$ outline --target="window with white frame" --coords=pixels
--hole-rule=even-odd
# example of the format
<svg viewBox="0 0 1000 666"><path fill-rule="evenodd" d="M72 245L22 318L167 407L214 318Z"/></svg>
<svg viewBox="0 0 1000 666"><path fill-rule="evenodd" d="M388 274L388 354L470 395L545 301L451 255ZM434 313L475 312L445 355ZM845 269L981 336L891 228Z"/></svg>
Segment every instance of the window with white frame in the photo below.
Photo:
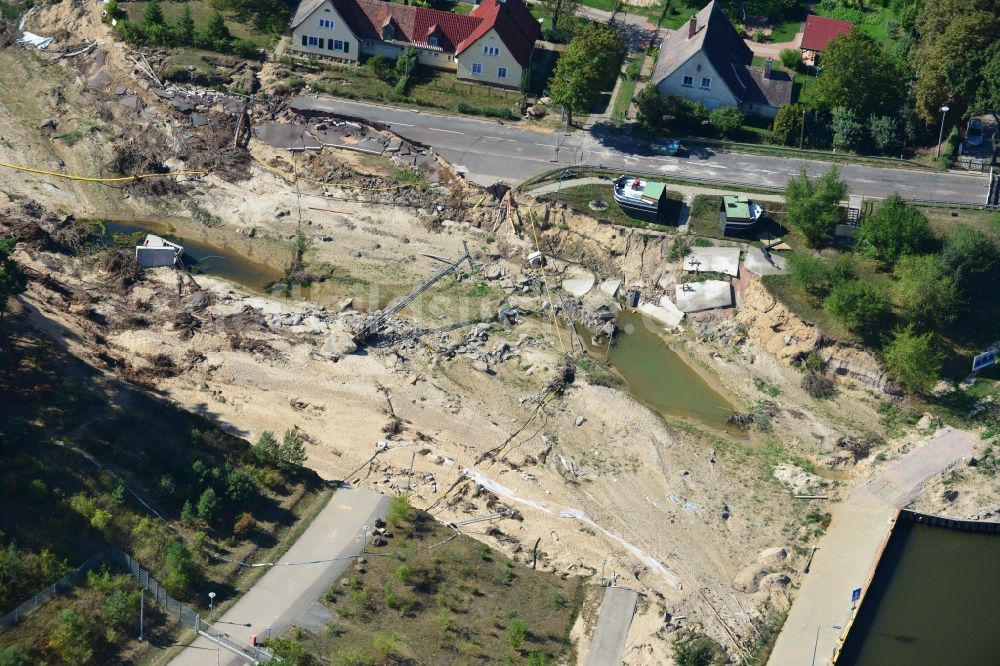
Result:
<svg viewBox="0 0 1000 666"><path fill-rule="evenodd" d="M497 79L506 79L508 74L507 68L503 67L497 67Z"/></svg>
<svg viewBox="0 0 1000 666"><path fill-rule="evenodd" d="M691 76L684 76L683 78L682 85L686 87L693 87L693 77Z"/></svg>
<svg viewBox="0 0 1000 666"><path fill-rule="evenodd" d="M310 36L307 39L307 45L310 47L320 47L320 39L316 37Z"/></svg>
<svg viewBox="0 0 1000 666"><path fill-rule="evenodd" d="M489 56L495 57L499 56L500 52L499 48L494 46L484 45L483 50L483 54Z"/></svg>
<svg viewBox="0 0 1000 666"><path fill-rule="evenodd" d="M329 50L341 52L346 53L349 51L349 42L344 41L340 40L334 40L330 39L329 42Z"/></svg>
<svg viewBox="0 0 1000 666"><path fill-rule="evenodd" d="M701 89L705 89L707 90L711 89L711 78L707 77L703 77L701 80Z"/></svg>
<svg viewBox="0 0 1000 666"><path fill-rule="evenodd" d="M331 29L329 30L335 29L335 21L331 19L325 19L321 18L319 21L319 27L325 29Z"/></svg>
<svg viewBox="0 0 1000 666"><path fill-rule="evenodd" d="M483 68L481 63L471 63L471 73L474 75L482 75Z"/></svg>

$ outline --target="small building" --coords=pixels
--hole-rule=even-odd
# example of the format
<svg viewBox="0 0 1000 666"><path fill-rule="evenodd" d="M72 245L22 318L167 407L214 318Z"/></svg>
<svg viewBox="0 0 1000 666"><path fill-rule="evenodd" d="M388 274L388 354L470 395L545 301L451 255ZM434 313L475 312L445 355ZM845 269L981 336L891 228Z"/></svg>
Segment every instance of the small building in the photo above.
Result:
<svg viewBox="0 0 1000 666"><path fill-rule="evenodd" d="M817 64L819 54L826 50L830 41L840 35L850 33L854 24L850 21L833 19L814 15L808 15L800 44L803 55L803 62L810 67Z"/></svg>
<svg viewBox="0 0 1000 666"><path fill-rule="evenodd" d="M669 33L661 45L660 52L651 80L663 96L677 96L704 103L710 110L725 106L734 106L747 113L773 118L780 107L792 103L793 79L790 73L773 69L769 59L763 67L752 66L753 53L724 14L717 0L713 0L683 26Z"/></svg>
<svg viewBox="0 0 1000 666"><path fill-rule="evenodd" d="M535 43L540 36L540 27L522 0L483 0L467 16L452 12L376 0L302 0L290 24L292 35L291 49L301 55L355 62L376 55L395 60L409 47L417 48L419 64L438 69L456 71L457 78L517 89L533 54Z"/></svg>

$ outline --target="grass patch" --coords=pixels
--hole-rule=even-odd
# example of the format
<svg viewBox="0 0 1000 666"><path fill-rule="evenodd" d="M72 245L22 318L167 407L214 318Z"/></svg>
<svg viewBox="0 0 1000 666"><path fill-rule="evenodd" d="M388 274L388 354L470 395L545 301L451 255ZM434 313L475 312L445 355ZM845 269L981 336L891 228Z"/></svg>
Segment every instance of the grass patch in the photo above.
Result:
<svg viewBox="0 0 1000 666"><path fill-rule="evenodd" d="M182 1L162 0L160 4L166 22L175 26L185 7L190 7L196 29L204 29L215 12L208 0L188 0ZM227 15L225 23L234 37L252 40L262 47L269 44L276 38L273 34L260 31L251 24L245 23L239 20L232 15ZM125 10L130 21L141 22L148 2L143 0L132 2L124 2L119 5Z"/></svg>
<svg viewBox="0 0 1000 666"><path fill-rule="evenodd" d="M667 230L676 226L683 204L683 197L677 192L666 192L667 199L663 207L658 221L644 220L628 215L613 199L613 187L610 183L606 185L587 184L563 188L557 193L545 194L544 198L566 204L572 209L605 222L633 227ZM607 204L607 208L603 210L594 210L589 207L590 202L599 198Z"/></svg>
<svg viewBox="0 0 1000 666"><path fill-rule="evenodd" d="M613 121L620 125L623 121L627 119L628 112L637 83L636 80L623 79L614 102L611 116Z"/></svg>
<svg viewBox="0 0 1000 666"><path fill-rule="evenodd" d="M398 520L394 535L377 557L368 555L364 573L355 571L344 586L339 580L324 594L323 601L333 612L334 618L321 633L299 632L299 645L312 655L330 658L333 663L449 663L500 662L558 663L559 659L570 657L568 636L582 600L584 586L580 578L563 578L516 564L469 537L460 536L433 549L429 548L455 534L423 512L413 511L409 517ZM365 662L350 662L352 649L375 658Z"/></svg>
<svg viewBox="0 0 1000 666"><path fill-rule="evenodd" d="M576 365L583 372L587 382L593 385L615 388L624 385L624 382L619 375L615 373L611 366L596 359L587 357L577 358Z"/></svg>
<svg viewBox="0 0 1000 666"><path fill-rule="evenodd" d="M791 41L802 27L804 22L802 19L785 19L772 26L770 37L770 42L782 43ZM781 60L775 59L779 64Z"/></svg>

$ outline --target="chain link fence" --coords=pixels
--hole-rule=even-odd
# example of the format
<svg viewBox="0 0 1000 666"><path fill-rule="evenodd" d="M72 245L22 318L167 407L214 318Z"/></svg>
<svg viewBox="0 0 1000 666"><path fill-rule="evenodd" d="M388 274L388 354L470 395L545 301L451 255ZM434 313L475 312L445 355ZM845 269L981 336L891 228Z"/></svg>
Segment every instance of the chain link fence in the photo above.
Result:
<svg viewBox="0 0 1000 666"><path fill-rule="evenodd" d="M195 610L169 595L165 588L129 554L115 548L107 548L94 555L76 569L37 593L30 599L0 618L0 629L14 625L54 597L67 591L79 583L87 574L103 563L110 562L131 575L155 600L165 611L167 615L177 619L181 624L194 630L200 635L244 659L247 663L262 664L271 662L273 657L263 649L234 639L210 623L203 621Z"/></svg>

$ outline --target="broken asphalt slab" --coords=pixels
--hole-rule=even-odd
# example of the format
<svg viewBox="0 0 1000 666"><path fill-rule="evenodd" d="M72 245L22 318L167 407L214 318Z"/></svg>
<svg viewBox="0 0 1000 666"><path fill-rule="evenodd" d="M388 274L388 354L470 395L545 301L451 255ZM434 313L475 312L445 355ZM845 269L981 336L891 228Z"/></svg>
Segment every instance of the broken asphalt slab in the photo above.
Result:
<svg viewBox="0 0 1000 666"><path fill-rule="evenodd" d="M733 294L730 282L715 280L708 281L680 284L676 286L675 299L678 309L686 313L733 306Z"/></svg>

